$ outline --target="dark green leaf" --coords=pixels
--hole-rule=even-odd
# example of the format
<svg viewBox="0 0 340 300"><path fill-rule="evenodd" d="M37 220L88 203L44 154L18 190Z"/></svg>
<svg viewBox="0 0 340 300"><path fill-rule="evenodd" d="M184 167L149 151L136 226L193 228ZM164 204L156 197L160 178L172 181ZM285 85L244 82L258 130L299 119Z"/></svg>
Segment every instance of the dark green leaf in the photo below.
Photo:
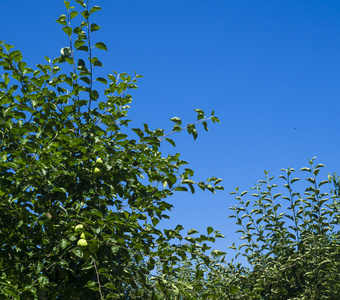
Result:
<svg viewBox="0 0 340 300"><path fill-rule="evenodd" d="M97 42L95 45L95 47L102 50L106 50L107 52L107 48L105 44L101 42Z"/></svg>
<svg viewBox="0 0 340 300"><path fill-rule="evenodd" d="M95 79L95 80L100 82L106 85L107 84L107 80L106 79L102 77L99 77Z"/></svg>
<svg viewBox="0 0 340 300"><path fill-rule="evenodd" d="M96 31L98 30L102 27L97 25L98 24L92 23L90 27L90 30L93 31L91 32Z"/></svg>

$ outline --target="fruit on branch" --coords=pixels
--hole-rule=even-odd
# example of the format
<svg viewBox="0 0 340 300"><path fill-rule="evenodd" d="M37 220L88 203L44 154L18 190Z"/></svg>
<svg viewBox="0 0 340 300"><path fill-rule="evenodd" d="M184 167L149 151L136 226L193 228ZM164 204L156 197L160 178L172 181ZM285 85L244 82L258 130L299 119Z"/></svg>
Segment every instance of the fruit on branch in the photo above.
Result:
<svg viewBox="0 0 340 300"><path fill-rule="evenodd" d="M84 228L85 227L81 224L79 224L75 226L75 232L78 233L82 233Z"/></svg>
<svg viewBox="0 0 340 300"><path fill-rule="evenodd" d="M97 176L100 176L102 174L102 170L100 168L96 167L95 167L93 172L95 172L93 173Z"/></svg>
<svg viewBox="0 0 340 300"><path fill-rule="evenodd" d="M101 158L97 158L96 163L96 165L102 165L103 164L103 160Z"/></svg>
<svg viewBox="0 0 340 300"><path fill-rule="evenodd" d="M82 249L86 249L88 246L88 244L86 240L84 239L79 239L77 243L78 246Z"/></svg>

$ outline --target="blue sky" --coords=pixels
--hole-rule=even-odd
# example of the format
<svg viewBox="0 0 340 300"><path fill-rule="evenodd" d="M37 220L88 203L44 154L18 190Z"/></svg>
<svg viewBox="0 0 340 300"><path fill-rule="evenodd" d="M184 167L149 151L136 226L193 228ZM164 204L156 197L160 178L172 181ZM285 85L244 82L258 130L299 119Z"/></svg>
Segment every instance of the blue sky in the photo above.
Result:
<svg viewBox="0 0 340 300"><path fill-rule="evenodd" d="M207 226L211 226L225 234L226 238L215 245L223 251L234 242L239 244L234 221L226 218L232 213L227 209L236 203L229 193L239 186L241 190L247 190L264 177L264 169L277 176L282 168L293 167L297 170L307 165L310 158L317 156L316 162L327 166L323 173L339 172L340 84L340 2L336 0L236 0L138 1L92 0L90 5L100 5L104 10L94 13L92 21L103 27L92 37L94 41L102 41L108 46L109 52L99 51L95 54L102 59L104 67L100 72L107 74L113 71L143 74L144 78L140 79L129 116L133 120L131 128L147 123L153 128L171 129L170 117L178 116L186 123L196 120L194 108L202 108L208 116L213 109L221 121L220 125L210 124L208 133L201 128L196 142L184 132L173 136L177 146L175 150L165 146L164 153L177 151L195 172L195 179L199 181L212 176L223 178L224 191L213 195L208 192L199 192L194 195L187 193L178 193L168 200L175 206L170 221L165 221L164 226L184 225L187 230L193 228L204 231ZM0 24L3 29L0 38L23 52L24 58L30 65L45 63L44 56L52 58L59 56L61 48L68 46L67 37L55 20L65 12L63 1L34 0L30 1L17 0L13 1L1 1L0 8L3 13Z"/></svg>

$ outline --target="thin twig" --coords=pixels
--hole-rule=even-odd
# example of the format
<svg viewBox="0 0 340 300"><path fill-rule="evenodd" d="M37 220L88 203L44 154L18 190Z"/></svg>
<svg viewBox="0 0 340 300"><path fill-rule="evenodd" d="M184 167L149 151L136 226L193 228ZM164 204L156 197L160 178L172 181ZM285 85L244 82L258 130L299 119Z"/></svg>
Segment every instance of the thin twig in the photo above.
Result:
<svg viewBox="0 0 340 300"><path fill-rule="evenodd" d="M103 295L102 294L100 280L98 271L95 259L94 261L94 265L97 277L99 290L100 295L101 299L103 299Z"/></svg>

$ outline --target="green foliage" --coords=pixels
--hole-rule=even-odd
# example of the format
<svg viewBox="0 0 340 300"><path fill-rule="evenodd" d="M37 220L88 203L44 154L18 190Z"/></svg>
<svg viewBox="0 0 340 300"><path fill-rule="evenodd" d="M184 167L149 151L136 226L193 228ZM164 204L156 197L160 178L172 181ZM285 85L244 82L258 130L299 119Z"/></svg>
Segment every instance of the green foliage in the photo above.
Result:
<svg viewBox="0 0 340 300"><path fill-rule="evenodd" d="M131 76L125 73L108 74L106 78L94 76L94 69L103 65L94 54L95 50L108 50L103 42L92 43L92 33L100 29L97 24L90 22L93 14L102 8L88 5L90 1L77 0L78 10L68 1L64 1L67 13L57 19L70 44L60 50L61 56L54 59L46 58L48 64L37 64L37 70L27 66L20 51L2 41L0 45L0 64L1 68L0 95L0 193L1 218L0 291L1 298L12 299L164 299L162 295L178 294L178 287L164 279L174 277L181 265L195 266L195 259L199 256L207 267L214 262L205 252L209 249L204 242L215 241L212 228L208 228L208 235L195 238L182 236L180 225L171 230L159 230L156 225L164 218L170 218L166 213L173 207L165 200L176 191L195 191L196 186L213 192L222 188L219 184L221 180L214 177L205 182L196 183L192 178L194 173L177 154L164 156L159 151L164 140L175 146L169 135L184 129L196 139L198 134L195 126L200 122L207 131L207 121L220 122L215 116L205 117L203 110L196 109L197 121L182 128L180 118L171 118L176 123L171 132L166 134L162 129L151 130L146 123L143 128L135 128L127 134L128 119L127 114L132 98L128 91L137 88L136 83L140 75ZM103 91L94 89L99 83L105 86Z"/></svg>
<svg viewBox="0 0 340 300"><path fill-rule="evenodd" d="M260 181L253 189L253 193L249 199L247 192L239 193L238 189L232 194L236 194L237 205L230 208L235 212L231 217L236 218L237 224L241 226L240 232L245 243L239 249L252 267L243 274L238 271L234 274L242 274L232 283L240 289L235 299L249 299L250 297L258 299L338 299L340 295L340 276L340 236L339 227L340 213L339 180L336 175L329 176L327 180L319 181L317 176L324 165L320 164L314 166L314 158L309 161L310 167L299 170L307 174L306 181L308 185L305 189L303 194L293 190L293 185L301 179L294 177L294 168L283 169L284 175L278 176L285 181L284 187L285 191L275 192L277 185L272 182L273 178L265 171L266 179ZM326 190L331 183L331 188Z"/></svg>
<svg viewBox="0 0 340 300"><path fill-rule="evenodd" d="M0 298L11 299L334 299L340 298L340 235L338 226L340 219L340 181L336 174L320 181L318 177L322 164L314 165L314 159L310 160L310 166L302 169L308 185L302 194L292 189L302 181L293 176L295 170L288 167L280 177L285 182L281 192L267 171L265 180L258 181L250 197L247 191L235 192L237 204L231 208L245 243L237 250L248 260L249 268L233 261L225 263L226 252L211 249L210 244L224 235L209 226L205 235L191 228L185 236L181 224L174 229L158 229L162 219L167 219L172 206L167 200L176 191L189 191L194 193L197 187L212 192L223 189L219 184L223 180L214 176L198 183L193 180L194 171L188 168L178 153L164 156L160 151L164 141L176 146L171 136L184 130L196 139L198 135L197 127L200 123L208 132L208 121L219 122L213 111L208 118L201 109L195 109L197 120L183 127L180 117L171 117L172 129L168 134L162 129L151 130L146 123L142 128L128 128L130 121L126 116L133 98L128 92L137 88L137 79L143 76L113 72L105 77L95 77L95 69L104 66L94 53L109 49L102 41L92 42L92 33L99 30L100 26L92 22L92 15L102 9L98 6L89 6L90 1L76 0L77 9L65 0L66 12L55 21L61 25L69 44L60 50L60 57L53 59L46 57L48 64L37 64L36 70L27 66L20 51L1 40L0 45L0 213Z"/></svg>

